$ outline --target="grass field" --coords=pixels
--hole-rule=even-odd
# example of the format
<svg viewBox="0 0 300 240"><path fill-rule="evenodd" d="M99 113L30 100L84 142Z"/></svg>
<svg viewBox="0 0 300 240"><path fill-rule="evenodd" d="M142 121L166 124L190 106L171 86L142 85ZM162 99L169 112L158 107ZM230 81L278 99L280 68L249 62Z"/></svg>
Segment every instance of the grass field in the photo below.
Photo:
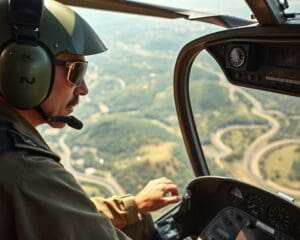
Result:
<svg viewBox="0 0 300 240"><path fill-rule="evenodd" d="M271 180L289 188L300 190L300 181L299 170L296 169L299 164L299 150L300 146L295 144L291 144L289 145L285 145L272 151L268 153L264 156L260 165L261 170L263 171L267 178L271 179Z"/></svg>
<svg viewBox="0 0 300 240"><path fill-rule="evenodd" d="M176 145L176 143L172 142L164 142L164 143L153 145L148 145L142 146L139 150L142 154L144 159L149 159L150 163L152 164L168 162L169 160L173 158L173 149Z"/></svg>
<svg viewBox="0 0 300 240"><path fill-rule="evenodd" d="M230 130L232 131L226 131L222 136L222 141L233 150L232 154L231 154L224 159L228 162L239 161L243 160L243 156L246 149L253 141L265 132L265 130L262 126L261 128L245 129L245 128Z"/></svg>
<svg viewBox="0 0 300 240"><path fill-rule="evenodd" d="M124 159L118 162L113 166L117 169L126 169L130 167L130 165L142 164L143 162L148 163L150 168L154 169L163 167L168 174L174 176L176 175L176 167L178 164L178 159L175 158L173 154L174 148L178 145L174 142L165 142L158 144L144 145L139 148L138 152L139 154L134 158Z"/></svg>

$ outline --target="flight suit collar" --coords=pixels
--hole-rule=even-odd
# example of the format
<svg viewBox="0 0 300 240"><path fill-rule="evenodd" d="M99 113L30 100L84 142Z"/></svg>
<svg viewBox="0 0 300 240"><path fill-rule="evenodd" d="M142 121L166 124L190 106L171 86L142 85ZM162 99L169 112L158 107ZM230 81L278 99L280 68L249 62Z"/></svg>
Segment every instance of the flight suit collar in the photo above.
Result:
<svg viewBox="0 0 300 240"><path fill-rule="evenodd" d="M40 148L39 150L43 149L42 150L47 153L54 156L58 162L60 159L58 155L57 155L52 151L38 131L25 119L14 109L6 104L0 101L0 121L5 122L11 125L13 129L14 129L21 134L22 142L23 140L24 144L21 144L15 143L19 145L17 146L25 147L25 145L30 149L35 149Z"/></svg>

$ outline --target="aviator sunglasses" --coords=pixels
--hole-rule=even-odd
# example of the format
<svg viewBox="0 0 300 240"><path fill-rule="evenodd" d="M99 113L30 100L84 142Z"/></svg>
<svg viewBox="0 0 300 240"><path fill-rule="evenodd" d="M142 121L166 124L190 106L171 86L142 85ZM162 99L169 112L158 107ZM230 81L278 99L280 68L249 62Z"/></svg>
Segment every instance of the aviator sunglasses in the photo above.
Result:
<svg viewBox="0 0 300 240"><path fill-rule="evenodd" d="M67 69L68 70L67 75L67 81L73 86L78 86L83 79L88 65L88 62L84 61L68 61L56 59L54 61L56 65L63 66L65 66Z"/></svg>

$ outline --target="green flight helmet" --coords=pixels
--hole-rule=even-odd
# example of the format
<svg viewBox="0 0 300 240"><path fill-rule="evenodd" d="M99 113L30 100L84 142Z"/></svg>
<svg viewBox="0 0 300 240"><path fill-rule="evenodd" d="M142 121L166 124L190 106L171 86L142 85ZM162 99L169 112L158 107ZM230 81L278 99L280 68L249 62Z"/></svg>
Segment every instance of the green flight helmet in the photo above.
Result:
<svg viewBox="0 0 300 240"><path fill-rule="evenodd" d="M33 11L31 5L35 1L27 0L10 0L9 2L16 2L17 10L10 10L15 8L11 7L7 0L0 0L0 21L1 25L0 38L0 93L8 103L19 109L29 109L39 106L47 97L51 91L54 79L54 56L62 52L65 52L78 55L91 55L101 53L106 51L106 47L91 27L75 12L66 6L53 0L45 0L45 3L41 0L42 6L40 13L35 13L31 16L26 16L27 12ZM39 29L38 36L35 41L29 38L22 36L23 32L28 33L22 30L19 37L16 33L17 26L12 22L12 18L21 16L24 15L19 26L23 27L22 22L25 22L26 27L32 23L34 29ZM30 21L33 18L40 14L40 20L37 27ZM24 10L24 2L27 1L27 9Z"/></svg>

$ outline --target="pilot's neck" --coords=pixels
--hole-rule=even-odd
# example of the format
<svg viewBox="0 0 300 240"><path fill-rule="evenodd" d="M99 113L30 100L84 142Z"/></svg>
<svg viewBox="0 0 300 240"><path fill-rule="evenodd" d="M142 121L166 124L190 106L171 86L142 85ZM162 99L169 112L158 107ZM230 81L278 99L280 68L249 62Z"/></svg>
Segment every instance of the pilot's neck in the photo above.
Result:
<svg viewBox="0 0 300 240"><path fill-rule="evenodd" d="M16 109L18 113L34 127L36 127L40 125L46 121L40 116L35 109L22 110Z"/></svg>

